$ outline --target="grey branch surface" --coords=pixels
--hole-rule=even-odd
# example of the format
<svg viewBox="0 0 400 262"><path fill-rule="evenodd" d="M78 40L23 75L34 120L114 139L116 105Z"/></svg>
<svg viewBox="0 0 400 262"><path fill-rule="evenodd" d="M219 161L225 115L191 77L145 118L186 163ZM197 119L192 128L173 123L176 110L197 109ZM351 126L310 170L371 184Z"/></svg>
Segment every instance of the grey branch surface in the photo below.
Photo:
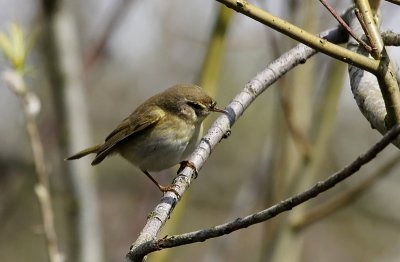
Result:
<svg viewBox="0 0 400 262"><path fill-rule="evenodd" d="M230 132L230 128L257 97L259 95L286 73L299 64L305 63L307 59L314 55L317 51L308 47L303 44L299 44L270 64L262 71L256 75L232 101L226 108L229 114L220 116L213 124L189 159L199 170L205 162L217 144ZM132 245L126 257L126 261L142 261L149 252L154 251L149 249L146 243L155 240L158 233L171 214L179 199L173 192L167 192L149 216L145 225L137 239ZM174 179L174 185L177 192L182 196L192 181L193 171L191 168L186 168ZM336 28L321 33L320 36L334 43L342 43L347 40L347 35L343 32L341 28Z"/></svg>
<svg viewBox="0 0 400 262"><path fill-rule="evenodd" d="M400 46L400 34L396 34L396 33L391 31L387 31L382 34L383 39L386 46Z"/></svg>
<svg viewBox="0 0 400 262"><path fill-rule="evenodd" d="M360 110L365 117L370 123L372 127L378 130L382 134L386 133L388 129L385 120L387 113L384 100L379 85L378 80L376 76L368 72L351 65L349 65L349 73L351 88L352 92ZM353 13L350 11L347 17L347 22L355 33L362 36L364 33L359 22ZM348 49L363 55L368 56L368 54L365 49L360 46L353 38L349 38L348 45ZM398 138L392 143L400 148L400 138ZM390 40L389 36L387 40Z"/></svg>

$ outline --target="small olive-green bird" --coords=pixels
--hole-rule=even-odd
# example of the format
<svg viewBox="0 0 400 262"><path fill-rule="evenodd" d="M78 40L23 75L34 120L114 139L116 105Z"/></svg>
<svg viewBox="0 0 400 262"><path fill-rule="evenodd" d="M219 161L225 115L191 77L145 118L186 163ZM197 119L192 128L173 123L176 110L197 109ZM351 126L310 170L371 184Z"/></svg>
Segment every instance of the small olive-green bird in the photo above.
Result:
<svg viewBox="0 0 400 262"><path fill-rule="evenodd" d="M78 159L92 153L97 154L91 164L96 165L103 161L106 157L112 154L117 153L142 170L162 192L173 190L170 186L161 186L149 173L149 171L158 171L169 168L179 163L183 163L194 168L193 164L185 160L198 144L202 134L202 121L212 112L227 112L216 107L216 102L199 86L188 84L181 84L169 88L162 92L151 97L137 108L135 111L126 118L106 137L104 142L81 151L74 155L70 156L67 160L71 160Z"/></svg>

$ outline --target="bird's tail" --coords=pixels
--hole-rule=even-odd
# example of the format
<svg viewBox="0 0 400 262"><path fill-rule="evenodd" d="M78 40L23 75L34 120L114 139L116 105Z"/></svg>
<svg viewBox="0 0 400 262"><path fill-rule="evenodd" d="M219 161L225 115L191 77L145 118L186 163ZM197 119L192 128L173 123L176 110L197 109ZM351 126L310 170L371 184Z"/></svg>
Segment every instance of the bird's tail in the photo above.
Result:
<svg viewBox="0 0 400 262"><path fill-rule="evenodd" d="M100 149L102 144L98 144L100 145L96 145L83 150L65 159L66 160L73 160L78 159L92 153L96 153L97 154L99 150Z"/></svg>

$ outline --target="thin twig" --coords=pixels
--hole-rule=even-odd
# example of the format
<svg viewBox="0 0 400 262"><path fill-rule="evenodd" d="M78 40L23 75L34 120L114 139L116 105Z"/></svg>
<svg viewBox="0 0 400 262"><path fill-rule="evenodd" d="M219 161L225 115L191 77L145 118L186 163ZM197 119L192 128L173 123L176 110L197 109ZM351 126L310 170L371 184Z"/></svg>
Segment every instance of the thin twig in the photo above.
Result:
<svg viewBox="0 0 400 262"><path fill-rule="evenodd" d="M336 12L329 3L324 0L319 0L328 10L335 18L355 40L361 44L368 52L372 52L372 48L355 34L354 32L347 24Z"/></svg>
<svg viewBox="0 0 400 262"><path fill-rule="evenodd" d="M380 36L379 30L375 22L368 0L355 0L355 13L358 20L359 20L364 32L368 39L373 50L372 55L375 59L379 59L381 57L381 53L383 49L383 44L382 40Z"/></svg>
<svg viewBox="0 0 400 262"><path fill-rule="evenodd" d="M370 36L367 32L368 32L367 27L364 20L362 15L358 8L355 8L354 11L357 18L360 23L360 24L362 28L365 33L365 35L371 45L372 45L373 41ZM373 50L373 53L376 55L374 56L378 56L377 52L377 48L375 47L370 47L370 49L366 49L370 54Z"/></svg>
<svg viewBox="0 0 400 262"><path fill-rule="evenodd" d="M135 259L138 255L143 256L155 251L187 244L204 241L208 239L228 234L232 232L255 224L260 223L272 218L281 213L290 210L304 202L315 197L333 187L337 184L355 173L364 165L368 163L373 159L400 134L400 125L396 125L389 131L374 145L366 152L361 155L350 164L341 170L335 173L323 181L317 183L306 191L286 199L271 207L262 211L249 215L243 218L238 218L230 222L212 227L208 229L200 230L179 235L171 236L160 239L147 242L138 247L132 258L135 261L140 261Z"/></svg>
<svg viewBox="0 0 400 262"><path fill-rule="evenodd" d="M59 250L57 236L54 223L54 213L52 207L52 201L49 186L49 175L46 168L44 157L43 147L36 122L35 117L39 109L39 105L36 97L27 90L24 80L21 74L15 71L5 71L3 77L10 88L18 97L21 101L23 111L25 118L25 123L30 142L33 155L37 181L35 186L35 190L41 210L44 234L46 239L49 258L51 262L61 262L65 259L63 255Z"/></svg>
<svg viewBox="0 0 400 262"><path fill-rule="evenodd" d="M301 230L317 221L318 221L324 218L343 207L346 206L355 200L372 186L373 186L378 179L382 178L390 173L390 170L394 168L400 161L400 156L395 156L384 164L383 166L370 175L364 180L353 187L340 193L336 195L319 205L304 212L304 215L297 217L296 220L291 223L292 227L297 230Z"/></svg>

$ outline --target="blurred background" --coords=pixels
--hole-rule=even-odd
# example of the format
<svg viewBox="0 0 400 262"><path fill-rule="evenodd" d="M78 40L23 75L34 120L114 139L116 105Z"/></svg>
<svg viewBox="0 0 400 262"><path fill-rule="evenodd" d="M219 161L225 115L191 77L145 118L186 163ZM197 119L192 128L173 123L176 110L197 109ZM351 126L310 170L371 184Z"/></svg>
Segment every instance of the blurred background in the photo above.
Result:
<svg viewBox="0 0 400 262"><path fill-rule="evenodd" d="M176 83L195 83L203 86L224 108L247 82L276 58L294 46L296 42L242 15L227 9L215 1L155 0L48 1L0 0L0 31L7 33L11 23L17 23L27 34L34 33L36 37L26 63L29 72L25 76L26 85L40 100L41 110L36 120L43 145L46 167L49 174L56 228L60 249L67 261L122 261L130 246L144 225L146 218L161 197L160 192L140 171L119 157L112 157L95 167L90 166L91 156L73 163L62 161L71 153L102 141L115 126L148 97ZM217 147L182 200L159 236L177 234L209 227L258 211L307 188L348 164L377 141L382 136L372 129L359 111L350 91L346 66L322 54L318 54L286 75L259 97L232 129L232 135ZM397 261L400 254L399 163L399 152L391 146L354 176L313 200L271 220L217 239L158 252L148 256L150 261ZM0 84L0 133L2 143L0 149L0 261L48 261L39 205L34 190L36 181L32 152L19 99L1 79ZM315 34L336 25L336 21L318 1L259 1L253 3ZM382 29L399 31L398 7L384 1L382 5ZM177 168L154 174L163 185L171 182ZM340 14L352 1L329 1ZM0 73L11 67L2 56L0 63ZM395 61L399 53L395 48L388 48ZM208 118L206 127L215 119L215 115Z"/></svg>

